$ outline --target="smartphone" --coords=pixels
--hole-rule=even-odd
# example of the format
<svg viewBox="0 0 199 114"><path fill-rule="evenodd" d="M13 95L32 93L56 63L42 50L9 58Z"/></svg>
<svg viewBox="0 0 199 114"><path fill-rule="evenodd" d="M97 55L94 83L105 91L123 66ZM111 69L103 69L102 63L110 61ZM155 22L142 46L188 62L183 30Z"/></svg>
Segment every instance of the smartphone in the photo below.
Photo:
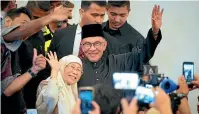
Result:
<svg viewBox="0 0 199 114"><path fill-rule="evenodd" d="M89 111L93 109L92 104L92 102L94 98L94 88L90 87L80 87L79 90L79 96L81 100L81 110L82 114L88 114Z"/></svg>
<svg viewBox="0 0 199 114"><path fill-rule="evenodd" d="M194 63L192 62L183 62L183 74L185 78L187 84L189 85L194 79Z"/></svg>
<svg viewBox="0 0 199 114"><path fill-rule="evenodd" d="M115 89L120 89L131 90L135 90L137 87L140 81L139 79L139 75L136 73L114 73L113 76L113 85Z"/></svg>
<svg viewBox="0 0 199 114"><path fill-rule="evenodd" d="M147 105L154 102L155 101L155 97L153 92L152 89L140 86L138 86L136 90L136 91L135 95L138 100L138 104L143 104Z"/></svg>
<svg viewBox="0 0 199 114"><path fill-rule="evenodd" d="M37 111L37 109L27 109L27 114L38 114Z"/></svg>

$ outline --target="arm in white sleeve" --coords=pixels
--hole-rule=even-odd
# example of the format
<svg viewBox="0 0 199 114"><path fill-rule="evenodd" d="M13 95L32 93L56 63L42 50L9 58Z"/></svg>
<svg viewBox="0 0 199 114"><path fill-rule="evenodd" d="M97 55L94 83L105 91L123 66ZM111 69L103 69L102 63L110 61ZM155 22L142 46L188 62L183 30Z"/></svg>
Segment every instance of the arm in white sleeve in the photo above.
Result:
<svg viewBox="0 0 199 114"><path fill-rule="evenodd" d="M36 107L38 111L39 114L51 114L53 113L58 101L58 96L59 92L58 89L57 80L51 79L48 82L48 84L42 87L42 84L39 85L38 90L38 94L36 103Z"/></svg>

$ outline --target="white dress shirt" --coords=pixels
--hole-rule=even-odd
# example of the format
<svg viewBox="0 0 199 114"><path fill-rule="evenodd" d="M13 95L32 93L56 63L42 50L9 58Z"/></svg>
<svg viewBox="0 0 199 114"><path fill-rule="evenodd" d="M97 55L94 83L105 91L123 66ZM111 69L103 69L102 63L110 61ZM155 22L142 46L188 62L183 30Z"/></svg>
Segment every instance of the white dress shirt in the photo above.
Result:
<svg viewBox="0 0 199 114"><path fill-rule="evenodd" d="M82 28L81 28L79 24L78 25L76 31L74 43L73 50L73 55L74 55L78 56L79 52L80 44L82 38L81 37Z"/></svg>

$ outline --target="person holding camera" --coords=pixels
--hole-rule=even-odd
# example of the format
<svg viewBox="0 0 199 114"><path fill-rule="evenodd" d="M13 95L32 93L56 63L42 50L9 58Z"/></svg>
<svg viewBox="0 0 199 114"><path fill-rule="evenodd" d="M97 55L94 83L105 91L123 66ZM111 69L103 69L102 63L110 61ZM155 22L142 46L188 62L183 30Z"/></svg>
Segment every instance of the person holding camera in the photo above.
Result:
<svg viewBox="0 0 199 114"><path fill-rule="evenodd" d="M181 94L185 96L181 98L179 107L177 113L178 114L191 114L191 112L187 97L187 96L189 92L189 88L188 87L185 79L184 76L180 76L178 79L179 90L178 88L177 93L177 94Z"/></svg>

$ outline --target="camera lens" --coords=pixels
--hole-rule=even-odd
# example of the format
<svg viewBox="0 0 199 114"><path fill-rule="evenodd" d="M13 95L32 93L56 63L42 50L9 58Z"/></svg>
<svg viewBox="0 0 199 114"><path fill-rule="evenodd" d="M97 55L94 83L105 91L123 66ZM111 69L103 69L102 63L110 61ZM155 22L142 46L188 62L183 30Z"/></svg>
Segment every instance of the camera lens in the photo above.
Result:
<svg viewBox="0 0 199 114"><path fill-rule="evenodd" d="M170 87L170 83L168 82L166 82L164 86L165 89L169 89Z"/></svg>

